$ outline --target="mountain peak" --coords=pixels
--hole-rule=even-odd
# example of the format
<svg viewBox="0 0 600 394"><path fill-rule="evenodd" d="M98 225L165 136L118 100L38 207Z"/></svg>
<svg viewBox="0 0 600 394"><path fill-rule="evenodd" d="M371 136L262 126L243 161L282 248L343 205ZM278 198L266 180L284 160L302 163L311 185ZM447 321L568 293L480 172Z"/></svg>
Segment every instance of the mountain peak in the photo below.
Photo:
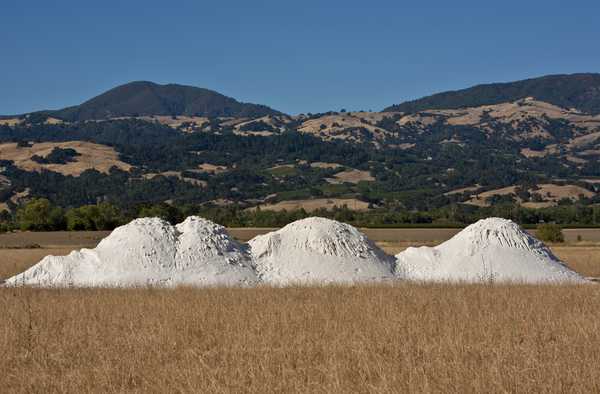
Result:
<svg viewBox="0 0 600 394"><path fill-rule="evenodd" d="M52 116L69 121L108 119L117 117L157 115L168 116L202 116L213 117L222 116L245 117L254 117L279 114L279 112L263 105L243 103L214 91L197 87L175 84L159 84L149 81L134 81L116 87L79 105L52 112Z"/></svg>

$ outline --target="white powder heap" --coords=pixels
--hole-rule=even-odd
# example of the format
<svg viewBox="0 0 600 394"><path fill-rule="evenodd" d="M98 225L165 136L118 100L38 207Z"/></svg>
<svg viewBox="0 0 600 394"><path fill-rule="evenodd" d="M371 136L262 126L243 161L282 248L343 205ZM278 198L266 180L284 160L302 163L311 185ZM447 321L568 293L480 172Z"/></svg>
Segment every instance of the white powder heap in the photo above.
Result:
<svg viewBox="0 0 600 394"><path fill-rule="evenodd" d="M6 281L7 286L13 285L97 287L166 286L186 285L201 286L221 286L252 285L258 282L250 256L241 245L229 237L224 227L198 217L190 217L175 227L163 220L156 218L148 218L138 219L116 229L93 250L85 249L73 252L66 257L48 256L39 263L28 270Z"/></svg>
<svg viewBox="0 0 600 394"><path fill-rule="evenodd" d="M487 218L467 227L451 239L435 247L410 247L396 256L397 260L396 273L403 278L420 281L479 282L554 283L568 282L581 283L586 282L584 278L567 267L541 242L524 231L514 222L499 218Z"/></svg>
<svg viewBox="0 0 600 394"><path fill-rule="evenodd" d="M274 285L281 285L309 283L323 284L332 283L350 283L389 280L393 279L394 258L387 255L370 241L359 231L350 225L323 218L313 217L294 222L277 231L256 237L249 242L258 272L264 282Z"/></svg>

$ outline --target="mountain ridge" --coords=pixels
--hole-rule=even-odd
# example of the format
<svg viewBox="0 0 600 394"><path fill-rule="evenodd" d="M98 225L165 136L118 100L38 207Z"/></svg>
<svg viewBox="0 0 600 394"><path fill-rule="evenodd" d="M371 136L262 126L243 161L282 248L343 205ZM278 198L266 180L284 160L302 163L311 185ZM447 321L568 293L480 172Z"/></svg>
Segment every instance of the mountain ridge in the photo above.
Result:
<svg viewBox="0 0 600 394"><path fill-rule="evenodd" d="M498 104L520 100L529 97L568 109L574 108L582 112L593 114L600 114L600 73L576 73L574 74L556 74L510 82L482 84L463 89L442 92L387 107L382 112L401 112L410 113L438 109L456 109Z"/></svg>

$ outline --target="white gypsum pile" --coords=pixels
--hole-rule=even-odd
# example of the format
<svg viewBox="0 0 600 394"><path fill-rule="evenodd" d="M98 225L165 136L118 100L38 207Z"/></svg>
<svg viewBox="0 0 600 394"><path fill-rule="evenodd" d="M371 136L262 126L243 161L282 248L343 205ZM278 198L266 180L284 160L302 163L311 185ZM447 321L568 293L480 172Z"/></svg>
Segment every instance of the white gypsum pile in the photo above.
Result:
<svg viewBox="0 0 600 394"><path fill-rule="evenodd" d="M394 258L387 255L370 241L362 233L352 226L332 220L317 217L313 217L294 222L277 231L255 237L249 242L258 272L264 282L274 285L281 285L301 283L314 283L318 284L335 283L350 283L389 280L393 278Z"/></svg>
<svg viewBox="0 0 600 394"><path fill-rule="evenodd" d="M399 277L420 281L485 282L544 283L585 282L584 278L567 267L541 242L523 230L515 223L509 220L497 218L487 218L467 227L451 239L435 247L411 247L397 255L396 273Z"/></svg>
<svg viewBox="0 0 600 394"><path fill-rule="evenodd" d="M171 286L182 285L205 286L225 285L230 286L255 284L257 279L253 268L251 259L245 248L229 237L223 227L204 219L196 217L190 217L175 227L163 220L156 218L137 219L126 225L117 228L94 249L85 249L73 252L67 256L47 256L40 262L26 271L7 280L6 285L15 285L92 287Z"/></svg>

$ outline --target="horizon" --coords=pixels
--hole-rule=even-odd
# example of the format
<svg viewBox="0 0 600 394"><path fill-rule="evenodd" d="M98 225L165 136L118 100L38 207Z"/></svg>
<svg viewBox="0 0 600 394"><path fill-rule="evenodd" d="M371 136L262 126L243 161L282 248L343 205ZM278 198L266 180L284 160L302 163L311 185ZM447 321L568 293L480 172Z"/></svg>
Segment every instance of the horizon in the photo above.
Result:
<svg viewBox="0 0 600 394"><path fill-rule="evenodd" d="M385 0L366 6L356 1L323 4L313 1L297 6L270 1L248 4L236 0L208 6L186 0L166 8L156 1L119 3L111 1L96 5L83 5L70 0L51 5L35 0L27 3L12 1L5 7L7 18L0 27L3 40L0 49L9 54L0 66L0 85L5 93L0 99L0 115L12 115L77 105L119 85L141 80L164 84L172 83L209 89L243 102L261 104L289 114L366 110L379 111L391 105L446 91L462 89L481 84L508 82L555 74L594 73L600 71L600 54L591 50L600 35L600 29L594 17L600 9L600 4L583 1L566 8L557 1L545 2L543 8L514 1L489 6L466 0L452 4L404 5Z"/></svg>
<svg viewBox="0 0 600 394"><path fill-rule="evenodd" d="M207 88L200 86L189 85L173 82L160 83L158 82L147 80L134 80L118 85L98 93L78 103L72 105L75 106L82 104L96 97L116 88L136 83L148 83L160 86L173 86L197 88L207 89ZM349 110L344 108L336 109L330 109L318 112L314 112L314 114L339 111L358 112L364 111L369 112L381 112L388 107L410 101L415 99L410 99L403 101L387 105L385 108L380 108L375 110L355 109ZM0 116L19 116L37 112L51 111L64 109L69 107L62 107L60 108L44 108L26 112L18 113L0 113ZM600 73L592 72L576 72L578 73L562 74L554 74L542 75L537 77L527 78L524 80L566 75L572 76L577 75L600 75ZM455 91L458 91L489 84L516 82L514 81L499 81L467 86L454 90L435 92L431 93L431 95ZM310 114L313 112L304 111L293 113L289 113L270 106L267 107L287 115L293 115ZM262 103L247 102L239 100L235 97L227 96L245 104L252 104L265 105ZM228 95L212 89L208 89L219 94ZM427 96L414 98L419 99Z"/></svg>

